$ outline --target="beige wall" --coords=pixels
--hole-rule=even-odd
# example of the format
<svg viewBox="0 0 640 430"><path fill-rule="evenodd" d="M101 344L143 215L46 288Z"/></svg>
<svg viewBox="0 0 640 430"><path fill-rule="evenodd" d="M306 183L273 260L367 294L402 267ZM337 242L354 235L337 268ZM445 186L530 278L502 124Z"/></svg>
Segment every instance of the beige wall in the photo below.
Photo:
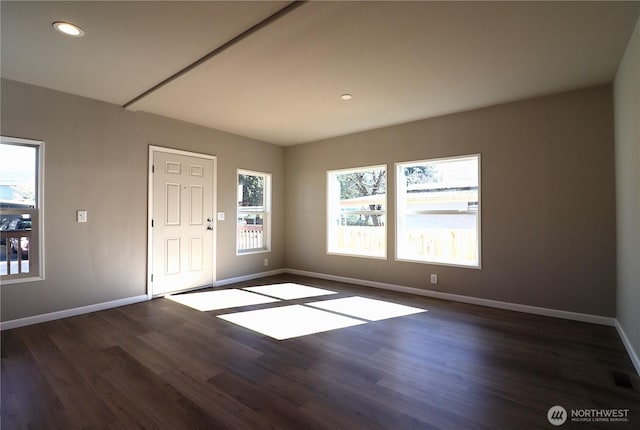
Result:
<svg viewBox="0 0 640 430"><path fill-rule="evenodd" d="M218 224L217 279L225 279L265 271L262 260L268 256L271 270L284 267L427 289L427 274L439 273L438 291L543 307L608 316L615 316L615 211L612 92L610 85L513 103L286 148L156 116L125 111L121 107L31 86L2 80L2 134L46 141L45 211L46 247L46 281L2 286L2 321L146 294L147 145L152 144L218 155L218 210L227 212L227 221ZM482 156L482 270L438 266L394 261L394 239L393 186L389 188L388 259L384 261L325 254L326 170L387 162L392 185L394 162L481 152ZM235 175L237 167L273 173L273 251L268 254L236 257L233 218L236 194ZM89 210L89 224L75 224L75 209Z"/></svg>
<svg viewBox="0 0 640 430"><path fill-rule="evenodd" d="M263 258L270 258L269 270L284 266L283 227L284 151L281 147L226 133L156 116L126 111L118 106L2 79L1 131L4 135L45 141L45 250L46 280L39 282L2 285L1 317L4 321L146 294L147 206L147 181L148 145L152 144L215 155L218 159L218 211L226 211L226 221L217 223L217 279L225 279L264 271ZM273 173L273 236L271 254L235 256L236 168L243 168ZM89 221L86 225L74 222L76 209L87 209Z"/></svg>
<svg viewBox="0 0 640 430"><path fill-rule="evenodd" d="M627 47L614 83L615 141L616 186L617 196L617 274L618 278L617 295L617 317L636 353L640 356L640 19L634 33Z"/></svg>
<svg viewBox="0 0 640 430"><path fill-rule="evenodd" d="M286 148L286 263L289 268L426 289L429 273L439 274L438 291L535 306L606 316L615 316L616 253L612 90L609 85L513 103ZM482 153L482 270L420 264L394 261L394 191L393 162ZM389 176L388 259L384 261L326 254L326 170L387 163Z"/></svg>

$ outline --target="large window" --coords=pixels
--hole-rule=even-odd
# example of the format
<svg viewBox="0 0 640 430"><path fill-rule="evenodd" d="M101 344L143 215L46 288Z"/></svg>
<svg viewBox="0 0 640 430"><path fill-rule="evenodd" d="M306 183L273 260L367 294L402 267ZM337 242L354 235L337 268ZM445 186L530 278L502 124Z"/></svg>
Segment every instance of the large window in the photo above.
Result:
<svg viewBox="0 0 640 430"><path fill-rule="evenodd" d="M342 254L365 257L386 258L386 187L387 181L385 165L344 170L328 171L328 224L327 228L328 240L328 253Z"/></svg>
<svg viewBox="0 0 640 430"><path fill-rule="evenodd" d="M237 251L239 254L270 251L270 209L271 175L266 173L238 170L237 238Z"/></svg>
<svg viewBox="0 0 640 430"><path fill-rule="evenodd" d="M480 154L458 157L402 163L396 163L397 191L397 219L396 256L400 260L480 268Z"/></svg>
<svg viewBox="0 0 640 430"><path fill-rule="evenodd" d="M0 278L3 284L43 278L42 225L42 198L43 188L42 173L44 144L40 142L14 138L0 137Z"/></svg>

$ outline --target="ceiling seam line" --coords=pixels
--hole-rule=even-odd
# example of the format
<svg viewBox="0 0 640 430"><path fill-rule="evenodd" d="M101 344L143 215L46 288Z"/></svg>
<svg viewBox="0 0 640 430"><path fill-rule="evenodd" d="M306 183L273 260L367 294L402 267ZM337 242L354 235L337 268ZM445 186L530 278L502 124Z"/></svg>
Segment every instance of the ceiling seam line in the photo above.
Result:
<svg viewBox="0 0 640 430"><path fill-rule="evenodd" d="M192 70L256 32L272 23L302 5L308 2L308 0L295 0L273 14L242 32L197 60L155 85L122 105L125 109L168 84L173 81Z"/></svg>

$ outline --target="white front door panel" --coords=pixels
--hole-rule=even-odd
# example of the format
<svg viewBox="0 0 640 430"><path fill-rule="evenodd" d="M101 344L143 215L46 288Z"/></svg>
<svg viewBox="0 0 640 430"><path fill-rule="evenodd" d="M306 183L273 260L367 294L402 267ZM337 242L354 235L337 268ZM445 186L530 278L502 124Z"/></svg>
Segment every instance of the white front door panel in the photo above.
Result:
<svg viewBox="0 0 640 430"><path fill-rule="evenodd" d="M187 289L212 285L214 280L214 252L213 189L214 163L212 159L155 151L153 155L153 191L152 264L152 295L156 296Z"/></svg>

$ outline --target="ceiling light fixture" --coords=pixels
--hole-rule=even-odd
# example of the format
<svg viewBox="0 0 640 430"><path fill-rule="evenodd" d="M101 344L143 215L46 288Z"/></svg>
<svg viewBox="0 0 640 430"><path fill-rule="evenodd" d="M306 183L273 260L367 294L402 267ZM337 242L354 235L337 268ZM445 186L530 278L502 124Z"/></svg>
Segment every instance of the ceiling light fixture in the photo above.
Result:
<svg viewBox="0 0 640 430"><path fill-rule="evenodd" d="M352 99L352 95L350 94L343 94L339 97L343 100L350 100Z"/></svg>
<svg viewBox="0 0 640 430"><path fill-rule="evenodd" d="M55 29L60 32L66 35L74 37L81 37L85 34L83 30L77 26L73 24L61 21L57 21L52 24Z"/></svg>

